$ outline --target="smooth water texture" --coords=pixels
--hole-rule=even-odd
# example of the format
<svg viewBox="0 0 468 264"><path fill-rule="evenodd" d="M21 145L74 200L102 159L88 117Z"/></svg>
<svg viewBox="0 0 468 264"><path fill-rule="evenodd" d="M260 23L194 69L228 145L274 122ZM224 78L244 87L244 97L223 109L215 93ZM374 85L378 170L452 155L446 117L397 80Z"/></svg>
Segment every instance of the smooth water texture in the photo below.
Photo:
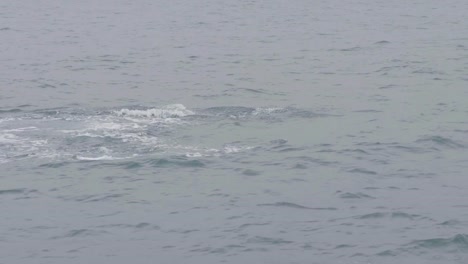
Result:
<svg viewBox="0 0 468 264"><path fill-rule="evenodd" d="M183 0L21 1L5 0L0 3L0 216L0 263L71 263L136 264L159 263L309 263L324 264L373 263L431 264L468 262L468 34L467 1L377 1L363 0L341 1Z"/></svg>

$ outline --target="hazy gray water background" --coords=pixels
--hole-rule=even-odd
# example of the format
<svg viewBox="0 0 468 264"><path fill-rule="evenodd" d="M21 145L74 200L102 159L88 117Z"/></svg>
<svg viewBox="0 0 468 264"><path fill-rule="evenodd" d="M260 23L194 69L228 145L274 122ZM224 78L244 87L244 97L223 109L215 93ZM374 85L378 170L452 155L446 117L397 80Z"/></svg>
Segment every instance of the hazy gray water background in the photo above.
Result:
<svg viewBox="0 0 468 264"><path fill-rule="evenodd" d="M128 1L5 1L0 2L0 209L0 263L404 263L466 263L468 250L468 137L468 4L464 1Z"/></svg>

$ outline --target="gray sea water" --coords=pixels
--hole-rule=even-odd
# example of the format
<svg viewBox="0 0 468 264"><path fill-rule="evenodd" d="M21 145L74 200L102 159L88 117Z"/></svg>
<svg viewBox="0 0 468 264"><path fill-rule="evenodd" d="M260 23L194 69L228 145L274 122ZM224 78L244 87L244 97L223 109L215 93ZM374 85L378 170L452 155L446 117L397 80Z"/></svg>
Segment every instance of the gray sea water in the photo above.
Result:
<svg viewBox="0 0 468 264"><path fill-rule="evenodd" d="M0 263L71 263L138 263L315 263L319 264L378 263L468 263L468 2L460 0L437 1L367 0L299 0L295 1L267 0L175 0L25 1L2 0L0 10Z"/></svg>

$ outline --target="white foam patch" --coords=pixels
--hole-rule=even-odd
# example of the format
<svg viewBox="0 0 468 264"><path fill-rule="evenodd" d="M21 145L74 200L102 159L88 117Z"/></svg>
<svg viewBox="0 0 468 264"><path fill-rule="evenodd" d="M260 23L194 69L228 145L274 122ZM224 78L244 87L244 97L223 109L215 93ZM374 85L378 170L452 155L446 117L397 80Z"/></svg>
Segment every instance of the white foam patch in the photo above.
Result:
<svg viewBox="0 0 468 264"><path fill-rule="evenodd" d="M15 144L19 142L21 142L20 141L19 137L13 134L9 133L3 133L1 134L0 135L0 143L3 144Z"/></svg>
<svg viewBox="0 0 468 264"><path fill-rule="evenodd" d="M33 126L29 126L31 127L26 127L13 129L3 130L6 132L20 132L29 131L38 130L38 128Z"/></svg>
<svg viewBox="0 0 468 264"><path fill-rule="evenodd" d="M158 142L158 138L147 134L148 124L144 123L128 122L129 120L116 119L116 117L107 117L103 118L99 118L88 120L83 124L84 128L73 130L60 130L62 133L69 134L75 137L105 138L110 138L119 139L123 142L132 142L136 143L139 142L145 144L155 144Z"/></svg>
<svg viewBox="0 0 468 264"><path fill-rule="evenodd" d="M110 122L106 122L99 120L100 121L91 122L88 126L87 130L120 130L125 129L125 125L120 123Z"/></svg>
<svg viewBox="0 0 468 264"><path fill-rule="evenodd" d="M180 150L185 152L184 155L189 158L204 157L219 157L225 155L247 151L255 147L249 146L243 146L225 145L222 149L208 148L203 148L191 146L174 145L172 146L165 146L167 150L171 150L175 151Z"/></svg>
<svg viewBox="0 0 468 264"><path fill-rule="evenodd" d="M0 119L0 123L12 121L14 121L17 119L15 118L8 117L6 118L2 118Z"/></svg>
<svg viewBox="0 0 468 264"><path fill-rule="evenodd" d="M254 147L248 146L241 146L225 145L223 148L222 152L226 154L242 152L248 150L252 149Z"/></svg>
<svg viewBox="0 0 468 264"><path fill-rule="evenodd" d="M164 107L160 108L155 108L143 110L122 109L113 112L119 116L141 117L150 118L155 118L166 119L177 118L195 114L193 112L187 109L184 105L180 104L174 104L172 105L168 105Z"/></svg>
<svg viewBox="0 0 468 264"><path fill-rule="evenodd" d="M91 132L108 131L119 131L142 129L142 126L136 123L124 123L116 121L113 121L105 119L95 119L93 120L89 120L84 124L84 128L80 129L72 130L60 130L61 132L66 133L74 134L81 133L84 135L86 133L91 133L87 136L92 136ZM94 135L98 137L103 135L96 134Z"/></svg>
<svg viewBox="0 0 468 264"><path fill-rule="evenodd" d="M62 131L72 135L75 137L103 138L109 138L118 139L125 143L138 143L146 145L156 145L160 143L159 139L154 136L145 135L144 131L137 132L139 131L112 130L104 130L93 129L89 130L84 130L66 131Z"/></svg>
<svg viewBox="0 0 468 264"><path fill-rule="evenodd" d="M134 158L138 156L138 154L134 154L130 156L126 156L118 157L107 154L103 154L105 155L97 156L89 156L89 157L77 155L74 156L75 159L85 161L94 161L111 160L122 160L127 159Z"/></svg>
<svg viewBox="0 0 468 264"><path fill-rule="evenodd" d="M77 156L75 157L77 160L88 161L96 161L107 160L111 160L126 159L124 158L118 158L108 155L102 155L104 156L92 157Z"/></svg>
<svg viewBox="0 0 468 264"><path fill-rule="evenodd" d="M198 152L192 152L194 153L187 152L185 155L186 157L193 158L203 157L204 155L202 153Z"/></svg>
<svg viewBox="0 0 468 264"><path fill-rule="evenodd" d="M15 147L19 148L30 149L34 149L35 147L39 147L47 144L49 142L46 140L38 139L34 140L29 138L24 137L20 137L17 135L9 133L2 133L4 134L0 134L0 144L9 145L15 145Z"/></svg>
<svg viewBox="0 0 468 264"><path fill-rule="evenodd" d="M209 157L219 157L252 149L253 147L230 144L214 148L199 146L183 145L170 140L170 132L181 125L192 121L182 119L182 117L196 114L179 103L158 108L153 108L145 110L123 109L106 114L101 113L94 115L50 117L33 117L29 116L27 120L7 130L0 130L0 163L26 158L71 159L89 161L116 160L132 158L136 155L145 155L149 153L158 153L166 155L183 155L190 158ZM255 114L268 113L284 110L280 108L257 108ZM47 122L55 121L51 124Z"/></svg>
<svg viewBox="0 0 468 264"><path fill-rule="evenodd" d="M12 160L16 160L25 158L30 157L41 157L42 155L47 149L48 139L33 139L9 133L1 133L0 136L0 163L5 163Z"/></svg>
<svg viewBox="0 0 468 264"><path fill-rule="evenodd" d="M282 108L277 108L271 107L273 108L256 108L252 115L257 116L255 115L270 114L275 113L282 112L286 109Z"/></svg>

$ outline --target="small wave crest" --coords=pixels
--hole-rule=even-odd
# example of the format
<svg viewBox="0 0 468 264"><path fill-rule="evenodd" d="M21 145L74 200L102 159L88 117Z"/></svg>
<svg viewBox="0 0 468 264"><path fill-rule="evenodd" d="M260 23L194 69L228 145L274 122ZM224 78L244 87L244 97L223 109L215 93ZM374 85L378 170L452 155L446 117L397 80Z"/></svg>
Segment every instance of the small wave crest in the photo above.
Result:
<svg viewBox="0 0 468 264"><path fill-rule="evenodd" d="M289 202L278 202L274 203L258 204L256 205L259 206L265 207L263 206L272 207L282 207L298 209L320 210L337 210L337 208L331 207L310 207L297 204Z"/></svg>
<svg viewBox="0 0 468 264"><path fill-rule="evenodd" d="M447 238L436 238L420 240L413 241L413 242L409 244L411 245L422 248L444 248L453 247L457 248L461 250L468 251L468 235L464 234L458 234L453 237Z"/></svg>
<svg viewBox="0 0 468 264"><path fill-rule="evenodd" d="M110 155L105 155L101 156L91 157L80 156L76 156L74 157L78 160L85 161L95 161L112 160L116 160L129 158L131 157L114 157Z"/></svg>
<svg viewBox="0 0 468 264"><path fill-rule="evenodd" d="M440 237L417 240L413 240L412 242L405 244L400 247L393 250L386 250L377 254L377 255L382 256L394 256L401 255L409 253L415 255L438 255L442 252L446 252L451 254L466 253L468 252L468 234L457 234L451 237ZM462 263L460 262L450 262L453 263Z"/></svg>
<svg viewBox="0 0 468 264"><path fill-rule="evenodd" d="M229 106L221 106L217 107L212 107L204 109L200 109L200 114L205 114L209 116L213 116L222 117L239 120L252 119L257 119L269 121L280 121L285 119L294 118L313 118L325 116L330 116L323 114L319 114L307 109L301 109L293 107L259 107Z"/></svg>
<svg viewBox="0 0 468 264"><path fill-rule="evenodd" d="M436 135L437 136L427 136L417 140L416 142L419 143L430 144L434 147L438 147L455 148L463 148L466 146L461 143L455 141L455 140Z"/></svg>

